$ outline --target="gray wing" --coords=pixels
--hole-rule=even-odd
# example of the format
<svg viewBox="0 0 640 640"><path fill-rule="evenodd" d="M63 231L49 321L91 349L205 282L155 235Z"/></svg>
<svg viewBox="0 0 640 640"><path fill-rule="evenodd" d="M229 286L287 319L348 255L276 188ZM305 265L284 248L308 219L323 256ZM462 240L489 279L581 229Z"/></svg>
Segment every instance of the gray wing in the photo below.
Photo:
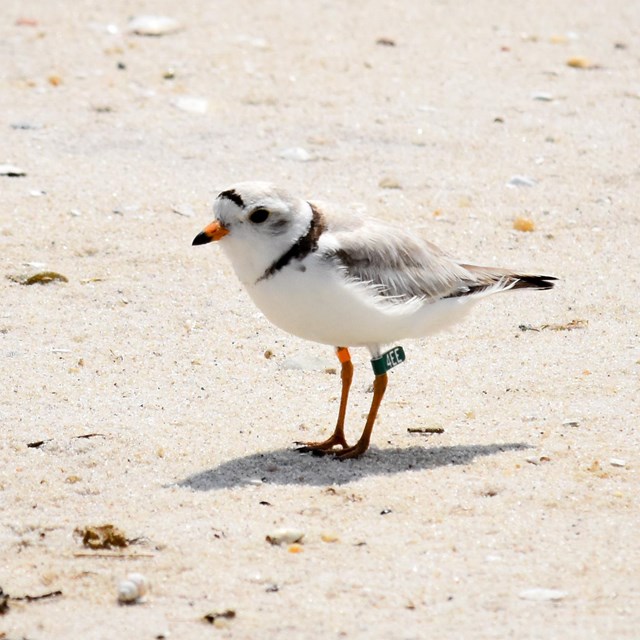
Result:
<svg viewBox="0 0 640 640"><path fill-rule="evenodd" d="M370 287L374 295L400 302L406 302L418 299L427 302L443 298L459 297L519 288L548 289L553 287L554 277L548 276L523 274L507 269L466 264L456 260L435 245L406 230L395 228L379 221L337 211L319 205L324 209L327 232L319 243L319 249L323 258L335 262L343 272L347 280Z"/></svg>
<svg viewBox="0 0 640 640"><path fill-rule="evenodd" d="M405 302L417 298L425 301L466 294L482 280L437 247L407 231L395 229L376 221L366 221L351 229L335 230L323 253L326 259L335 261L342 269L348 280L370 285L378 295Z"/></svg>

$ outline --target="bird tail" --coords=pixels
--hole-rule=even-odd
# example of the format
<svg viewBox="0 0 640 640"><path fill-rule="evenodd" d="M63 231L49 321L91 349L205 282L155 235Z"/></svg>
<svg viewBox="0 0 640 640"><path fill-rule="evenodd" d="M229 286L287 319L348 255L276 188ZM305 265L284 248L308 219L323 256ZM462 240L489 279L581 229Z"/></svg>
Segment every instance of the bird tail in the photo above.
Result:
<svg viewBox="0 0 640 640"><path fill-rule="evenodd" d="M552 276L520 274L506 269L463 264L464 268L472 274L474 280L468 283L465 288L455 293L452 297L494 293L507 290L522 289L544 290L553 288L556 278Z"/></svg>
<svg viewBox="0 0 640 640"><path fill-rule="evenodd" d="M526 288L542 290L550 289L554 287L554 282L558 279L552 276L534 275L512 274L509 279L516 280L511 289L522 289Z"/></svg>

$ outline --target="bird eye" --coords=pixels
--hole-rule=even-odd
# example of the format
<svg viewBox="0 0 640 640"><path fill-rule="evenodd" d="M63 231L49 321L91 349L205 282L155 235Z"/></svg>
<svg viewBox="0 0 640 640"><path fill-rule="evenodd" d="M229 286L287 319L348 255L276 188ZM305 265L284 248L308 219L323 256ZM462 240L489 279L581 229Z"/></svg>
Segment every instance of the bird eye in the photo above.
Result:
<svg viewBox="0 0 640 640"><path fill-rule="evenodd" d="M262 208L258 208L251 213L249 217L250 221L257 224L262 223L268 219L269 215L269 210Z"/></svg>

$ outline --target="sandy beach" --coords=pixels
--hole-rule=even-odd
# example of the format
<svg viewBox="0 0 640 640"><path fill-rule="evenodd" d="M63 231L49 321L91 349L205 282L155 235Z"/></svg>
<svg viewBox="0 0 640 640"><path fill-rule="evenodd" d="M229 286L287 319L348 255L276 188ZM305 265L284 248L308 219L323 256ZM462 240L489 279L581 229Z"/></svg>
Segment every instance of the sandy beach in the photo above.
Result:
<svg viewBox="0 0 640 640"><path fill-rule="evenodd" d="M493 638L631 639L640 637L640 415L639 213L640 179L640 4L632 2L371 1L363 3L202 0L138 2L3 0L0 18L0 507L0 640L141 638L354 639ZM218 246L191 247L192 238L211 220L215 194L236 181L272 180L304 198L337 202L415 232L467 261L557 276L553 291L507 293L481 302L468 320L447 333L403 343L408 360L393 370L368 453L345 462L296 453L295 442L328 437L335 423L340 393L339 365L331 349L293 337L272 326L253 305ZM371 402L369 353L359 348L346 429L356 439ZM144 574L151 587L138 603L118 603L118 585L130 573ZM88 529L113 524L125 545L83 541ZM301 541L272 545L265 538L284 528L304 535ZM166 16L167 21L134 22L143 16Z"/></svg>

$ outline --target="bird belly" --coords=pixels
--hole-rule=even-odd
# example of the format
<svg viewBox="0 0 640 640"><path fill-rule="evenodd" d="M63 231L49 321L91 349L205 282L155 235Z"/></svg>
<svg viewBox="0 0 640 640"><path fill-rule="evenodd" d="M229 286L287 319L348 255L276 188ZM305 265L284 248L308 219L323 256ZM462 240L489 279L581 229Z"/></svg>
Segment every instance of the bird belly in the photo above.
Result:
<svg viewBox="0 0 640 640"><path fill-rule="evenodd" d="M248 291L254 302L270 321L282 329L301 338L334 346L369 346L387 344L403 338L419 338L446 328L463 317L472 305L470 298L453 298L430 302L415 300L408 303L397 303L382 299L370 288L363 284L350 282L339 273L309 263L303 272L298 264L292 264L276 274L249 287Z"/></svg>

